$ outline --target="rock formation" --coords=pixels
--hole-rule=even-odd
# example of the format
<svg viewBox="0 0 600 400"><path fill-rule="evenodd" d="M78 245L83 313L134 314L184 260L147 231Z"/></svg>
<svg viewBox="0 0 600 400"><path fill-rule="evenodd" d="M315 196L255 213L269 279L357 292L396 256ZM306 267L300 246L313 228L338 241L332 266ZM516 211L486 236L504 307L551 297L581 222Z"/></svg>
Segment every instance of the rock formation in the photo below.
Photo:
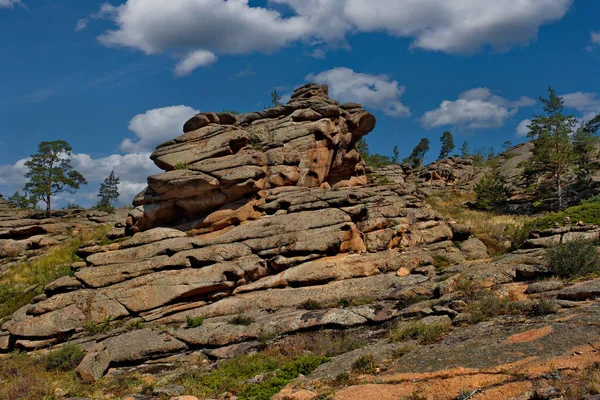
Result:
<svg viewBox="0 0 600 400"><path fill-rule="evenodd" d="M184 134L159 146L151 157L155 164L167 172L148 178L148 186L134 201L136 208L131 214L129 226L132 233L160 226L173 226L185 224L187 228L202 227L210 223L208 215L226 204L230 205L241 199L248 199L261 190L292 186L305 187L346 187L366 183L363 163L358 152L354 148L355 143L375 127L375 117L356 103L341 104L328 98L327 85L308 84L296 90L286 105L258 112L235 115L228 113L200 113L184 124Z"/></svg>
<svg viewBox="0 0 600 400"><path fill-rule="evenodd" d="M15 313L3 326L4 349L45 347L69 341L90 349L90 356L105 363L98 376L110 365L139 362L169 353L183 354L200 350L207 354L218 354L217 348L252 342L265 335L282 336L296 331L326 327L345 327L384 322L400 314L393 307L380 312L378 305L339 308L336 304L368 298L376 302L395 297L405 289L421 284L430 294L433 289L429 267L440 256L460 262L479 256L488 257L485 247L466 230L450 226L443 218L424 204L420 195L407 193L399 185L365 186L364 165L353 144L374 127L374 117L356 104L341 104L327 98L327 87L311 84L296 90L288 105L263 112L239 115L203 113L186 122L184 135L160 146L151 158L168 172L149 178L149 187L135 200L139 205L129 218L131 231L140 230L132 238L116 243L83 247L76 253L86 261L72 265L73 276L61 278L45 287L45 294ZM110 322L116 330L95 337L83 326ZM149 328L131 332L118 328L126 321L142 320ZM242 327L229 324L228 320L243 313L256 322ZM187 318L206 317L202 327L186 328ZM301 305L310 300L323 305L322 311L305 311ZM121 349L130 341L141 344L132 355ZM451 241L466 243L464 255ZM253 135L258 131L265 133L258 141ZM177 225L186 232L160 225Z"/></svg>

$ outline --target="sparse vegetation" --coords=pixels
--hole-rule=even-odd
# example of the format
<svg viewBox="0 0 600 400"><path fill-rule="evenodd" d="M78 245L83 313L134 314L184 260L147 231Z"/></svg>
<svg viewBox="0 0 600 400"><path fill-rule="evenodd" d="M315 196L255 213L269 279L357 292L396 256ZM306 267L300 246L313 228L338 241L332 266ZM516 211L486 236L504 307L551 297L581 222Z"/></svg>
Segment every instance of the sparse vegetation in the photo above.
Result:
<svg viewBox="0 0 600 400"><path fill-rule="evenodd" d="M553 275L565 278L573 278L582 277L600 272L600 257L597 247L588 241L582 240L569 242L560 244L549 249L547 253L547 260L550 271Z"/></svg>
<svg viewBox="0 0 600 400"><path fill-rule="evenodd" d="M85 325L84 326L84 331L89 335L98 335L106 332L111 329L111 317L109 316L103 320L98 322L91 322Z"/></svg>
<svg viewBox="0 0 600 400"><path fill-rule="evenodd" d="M195 317L186 316L186 326L189 328L194 328L202 326L205 319L203 316Z"/></svg>
<svg viewBox="0 0 600 400"><path fill-rule="evenodd" d="M177 170L183 170L188 169L188 164L184 162L177 162L174 167L176 171Z"/></svg>
<svg viewBox="0 0 600 400"><path fill-rule="evenodd" d="M370 374L375 372L377 365L373 354L369 353L361 356L354 361L351 368L353 372L365 374Z"/></svg>
<svg viewBox="0 0 600 400"><path fill-rule="evenodd" d="M76 368L77 366L85 356L85 351L79 346L72 344L68 344L56 350L51 351L45 358L45 365L46 369L51 370L70 371Z"/></svg>
<svg viewBox="0 0 600 400"><path fill-rule="evenodd" d="M102 226L92 231L84 232L65 243L54 247L40 256L21 263L9 269L4 275L0 276L0 322L18 309L27 304L36 296L42 293L45 285L61 277L71 274L70 266L73 262L82 261L74 253L84 241L105 238L106 233L110 230L110 226Z"/></svg>
<svg viewBox="0 0 600 400"><path fill-rule="evenodd" d="M447 324L441 323L425 323L421 321L413 321L403 324L401 324L392 330L389 335L390 340L397 342L400 342L412 340L416 340L421 344L430 344L436 342L444 335L449 332L450 328Z"/></svg>
<svg viewBox="0 0 600 400"><path fill-rule="evenodd" d="M460 223L470 227L474 236L483 242L494 256L500 255L506 253L511 247L518 247L522 242L523 232L528 229L529 224L535 219L531 217L506 214L499 214L494 212L468 209L463 205L467 202L473 202L475 199L475 194L456 191L447 191L447 192L434 196L427 197L426 201L435 210L446 216L450 217Z"/></svg>
<svg viewBox="0 0 600 400"><path fill-rule="evenodd" d="M394 350L392 356L394 359L398 359L408 354L414 350L415 350L417 346L413 344L407 343L400 343Z"/></svg>

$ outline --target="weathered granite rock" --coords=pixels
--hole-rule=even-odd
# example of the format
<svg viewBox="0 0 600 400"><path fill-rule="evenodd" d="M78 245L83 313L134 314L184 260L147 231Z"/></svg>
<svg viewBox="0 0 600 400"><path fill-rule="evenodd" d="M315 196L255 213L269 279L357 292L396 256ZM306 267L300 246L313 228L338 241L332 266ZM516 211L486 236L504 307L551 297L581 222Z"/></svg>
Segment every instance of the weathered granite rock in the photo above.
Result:
<svg viewBox="0 0 600 400"><path fill-rule="evenodd" d="M346 108L329 99L327 85L308 84L296 90L287 105L259 112L234 116L226 113L200 113L184 124L184 134L159 146L151 157L157 165L167 172L149 178L147 188L137 196L134 205L138 207L129 215L128 226L132 232L142 231L159 226L170 226L194 222L200 226L207 215L225 205L254 194L261 190L284 186L317 187L325 183L331 186L342 187L366 183L364 163L353 145L375 127L375 117L360 107Z"/></svg>
<svg viewBox="0 0 600 400"><path fill-rule="evenodd" d="M104 376L105 372L107 371L110 364L111 356L108 349L104 343L97 343L87 350L86 356L84 358L77 367L76 370L77 374L85 381L91 383L95 382Z"/></svg>

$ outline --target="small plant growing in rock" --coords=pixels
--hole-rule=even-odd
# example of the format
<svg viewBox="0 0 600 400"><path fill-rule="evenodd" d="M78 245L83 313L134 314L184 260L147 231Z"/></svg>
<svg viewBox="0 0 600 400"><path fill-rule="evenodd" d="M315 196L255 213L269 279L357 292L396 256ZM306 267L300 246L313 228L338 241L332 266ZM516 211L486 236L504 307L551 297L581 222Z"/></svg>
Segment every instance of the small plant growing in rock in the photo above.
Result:
<svg viewBox="0 0 600 400"><path fill-rule="evenodd" d="M254 318L240 314L236 316L229 320L229 324L235 325L239 325L248 326L255 322Z"/></svg>
<svg viewBox="0 0 600 400"><path fill-rule="evenodd" d="M106 332L110 330L110 325L111 319L110 315L103 320L99 322L92 322L85 325L84 328L85 332L89 334L90 335L98 335Z"/></svg>
<svg viewBox="0 0 600 400"><path fill-rule="evenodd" d="M179 162L175 164L175 170L183 170L188 169L188 164L184 162Z"/></svg>
<svg viewBox="0 0 600 400"><path fill-rule="evenodd" d="M194 328L202 326L205 319L203 316L195 317L186 316L186 326L190 328Z"/></svg>
<svg viewBox="0 0 600 400"><path fill-rule="evenodd" d="M85 351L79 346L72 344L67 344L59 349L49 352L45 359L45 366L47 370L54 371L52 370L68 371L73 370L81 362L85 355Z"/></svg>
<svg viewBox="0 0 600 400"><path fill-rule="evenodd" d="M374 356L374 355L370 353L361 356L354 361L351 368L355 372L365 374L374 373L377 367Z"/></svg>
<svg viewBox="0 0 600 400"><path fill-rule="evenodd" d="M399 344L394 350L392 356L393 359L398 359L413 351L416 347L415 345L408 343L402 343L404 344Z"/></svg>
<svg viewBox="0 0 600 400"><path fill-rule="evenodd" d="M306 310L318 310L322 308L322 306L318 301L311 299L309 299L301 303L299 308Z"/></svg>
<svg viewBox="0 0 600 400"><path fill-rule="evenodd" d="M428 324L421 321L413 321L395 328L390 332L389 337L391 341L400 342L412 340L417 340L421 344L430 344L436 342L444 335L449 332L450 328L447 324L441 323L436 323Z"/></svg>
<svg viewBox="0 0 600 400"><path fill-rule="evenodd" d="M255 128L257 127L253 127L248 129L248 133L249 132L251 136L250 145L254 150L261 150L264 142L265 142L265 133L263 129Z"/></svg>
<svg viewBox="0 0 600 400"><path fill-rule="evenodd" d="M561 308L554 300L545 298L540 298L539 301L534 304L531 310L531 315L543 316L557 313Z"/></svg>
<svg viewBox="0 0 600 400"><path fill-rule="evenodd" d="M588 241L582 240L578 240L557 245L549 249L547 253L547 259L549 270L553 275L565 278L573 278L585 276L600 272L600 256L598 252L597 247Z"/></svg>
<svg viewBox="0 0 600 400"><path fill-rule="evenodd" d="M132 322L129 325L129 329L132 330L143 329L144 327L144 325L142 321L140 320L136 320L138 321Z"/></svg>

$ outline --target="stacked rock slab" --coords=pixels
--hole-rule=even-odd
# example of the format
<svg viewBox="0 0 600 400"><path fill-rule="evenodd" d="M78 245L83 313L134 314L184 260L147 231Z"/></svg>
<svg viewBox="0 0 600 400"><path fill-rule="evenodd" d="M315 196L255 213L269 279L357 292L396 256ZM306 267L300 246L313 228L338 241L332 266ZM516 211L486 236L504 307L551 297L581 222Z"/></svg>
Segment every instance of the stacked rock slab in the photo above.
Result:
<svg viewBox="0 0 600 400"><path fill-rule="evenodd" d="M167 226L203 224L205 215L225 205L252 196L260 190L291 186L310 187L346 187L366 183L364 164L354 147L357 141L375 127L375 117L356 103L341 104L328 98L328 87L324 85L308 84L296 90L287 104L262 111L236 115L229 113L202 113L195 116L184 125L184 134L159 146L151 157L155 164L166 172L149 178L147 188L134 199L135 210L130 215L128 226L133 233L159 226Z"/></svg>

